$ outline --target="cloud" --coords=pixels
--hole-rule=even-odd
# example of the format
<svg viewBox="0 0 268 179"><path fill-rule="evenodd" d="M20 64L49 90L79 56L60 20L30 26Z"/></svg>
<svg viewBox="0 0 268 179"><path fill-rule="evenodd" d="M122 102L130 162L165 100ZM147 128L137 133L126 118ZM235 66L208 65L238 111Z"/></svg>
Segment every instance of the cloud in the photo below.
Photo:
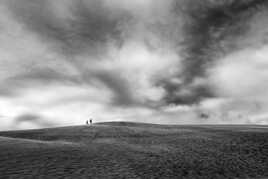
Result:
<svg viewBox="0 0 268 179"><path fill-rule="evenodd" d="M15 118L15 120L13 124L14 125L18 128L18 126L22 125L24 123L29 123L36 126L41 127L50 127L55 126L55 123L49 121L44 119L40 116L35 114L23 114Z"/></svg>
<svg viewBox="0 0 268 179"><path fill-rule="evenodd" d="M61 124L78 123L92 113L101 120L116 119L139 120L146 118L150 121L182 122L203 123L208 121L199 121L197 113L202 110L215 111L220 115L227 112L247 115L253 118L240 120L264 123L264 117L257 119L265 110L268 105L265 101L267 95L265 91L267 87L263 82L268 78L266 73L267 19L267 3L263 0L243 0L239 1L229 0L220 1L210 0L197 1L193 0L168 0L164 1L140 0L128 2L123 0L33 0L2 0L0 6L0 96L4 114L12 118L35 111L39 115L49 119L56 117ZM261 106L262 110L255 110L254 103ZM214 123L230 122L230 120L223 121L219 118ZM175 116L185 116L185 120L179 119ZM14 114L8 114L14 107ZM70 117L64 118L65 112ZM248 80L241 81L242 77Z"/></svg>
<svg viewBox="0 0 268 179"><path fill-rule="evenodd" d="M92 85L92 81L102 84L114 93L114 100L113 104L124 105L131 105L134 103L144 103L145 99L141 99L143 95L150 100L156 100L148 93L153 93L158 99L162 90L150 81L156 73L163 72L173 64L173 62L178 61L176 54L160 47L155 50L147 48L149 42L151 48L153 47L149 37L146 41L146 45L143 38L148 34L153 40L158 38L153 32L146 30L147 20L140 22L140 13L135 13L136 11L127 7L122 4L122 7L103 1L65 1L62 5L57 1L52 3L51 1L30 1L26 0L20 1L12 0L14 1L5 1L7 5L6 9L11 13L9 20L21 29L17 35L26 34L25 41L30 38L29 44L23 48L28 49L27 46L37 50L44 49L37 55L30 53L25 53L21 56L9 57L10 58L28 58L22 62L18 62L20 68L13 76L12 74L5 79L6 87L2 89L3 93L8 90L11 91L20 91L32 86L38 86L45 84L59 83L65 85ZM145 4L136 2L132 4L134 9ZM120 47L116 45L118 40L121 41L121 34L124 38ZM67 49L68 53L62 52L58 47L59 43L63 49ZM139 95L134 94L133 86L139 91ZM167 58L167 61L159 63L162 58ZM144 17L149 18L147 13L143 12ZM18 39L9 38L8 41L13 41ZM135 74L135 70L138 70L140 74ZM161 19L163 15L153 20ZM119 32L113 35L113 31ZM127 59L131 57L131 63ZM158 65L150 63L158 62ZM125 13L131 15L126 17ZM39 42L44 41L44 45ZM128 72L128 76L123 75ZM135 79L135 83L130 82ZM140 32L135 33L136 29Z"/></svg>
<svg viewBox="0 0 268 179"><path fill-rule="evenodd" d="M19 23L23 23L25 27L40 37L43 41L47 41L51 46L55 50L70 54L84 53L88 53L92 54L100 48L103 52L105 48L105 44L110 38L116 41L120 41L120 30L118 26L119 22L122 21L125 16L115 13L109 13L111 10L104 6L102 1L93 0L89 1L83 0L79 1L69 0L53 2L49 0L44 1L38 0L34 1L28 0L24 0L20 1L16 0L6 1L8 7L14 15Z"/></svg>
<svg viewBox="0 0 268 179"><path fill-rule="evenodd" d="M255 21L252 20L259 11L267 11L267 2L262 0L252 1L210 1L206 0L200 1L177 1L174 9L178 15L185 17L182 36L183 35L184 39L179 50L183 58L183 70L178 73L177 77L181 82L179 85L168 80L163 81L163 85L168 92L167 98L167 102L178 104L191 103L198 103L204 98L216 97L214 91L211 87L208 82L202 83L195 85L195 81L201 78L206 79L208 78L207 69L213 68L218 59L232 52L250 45L239 41L248 36L248 25ZM192 95L181 95L186 90Z"/></svg>
<svg viewBox="0 0 268 179"><path fill-rule="evenodd" d="M258 49L246 49L229 55L222 59L218 66L211 70L212 74L211 75L213 79L214 83L217 83L219 95L227 96L234 98L242 98L263 99L263 96L267 96L267 86L264 82L268 77L267 69L268 65L266 59L267 55L267 51L268 45Z"/></svg>
<svg viewBox="0 0 268 179"><path fill-rule="evenodd" d="M268 64L266 60L267 54L267 45L259 48L251 49L245 49L231 54L220 60L220 63L214 68L210 70L211 76L211 80L214 84L217 95L224 98L228 98L230 102L228 102L226 107L220 111L235 111L246 116L254 118L258 121L255 116L262 113L265 114L268 106L267 99L268 95L267 91L268 87L265 82L268 78L267 70Z"/></svg>

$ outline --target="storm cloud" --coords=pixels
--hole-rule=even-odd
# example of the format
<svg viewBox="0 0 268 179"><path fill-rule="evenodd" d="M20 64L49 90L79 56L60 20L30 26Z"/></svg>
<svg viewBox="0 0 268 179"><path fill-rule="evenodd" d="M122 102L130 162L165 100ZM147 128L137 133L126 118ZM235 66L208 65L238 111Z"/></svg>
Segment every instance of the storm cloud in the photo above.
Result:
<svg viewBox="0 0 268 179"><path fill-rule="evenodd" d="M222 1L210 0L167 0L163 1L141 0L130 2L119 0L0 0L0 15L0 105L2 109L1 114L15 119L34 110L38 115L49 118L58 118L58 123L65 124L71 124L78 123L92 115L101 121L108 120L149 120L146 122L169 123L201 123L205 122L214 123L226 122L220 119L204 121L198 119L197 111L218 112L213 116L220 116L227 113L248 117L238 120L234 117L228 122L251 123L267 123L265 110L268 106L266 100L268 96L266 82L268 78L266 56L268 27L267 18L268 3L263 0L226 0ZM261 106L261 110L253 110L255 102Z"/></svg>
<svg viewBox="0 0 268 179"><path fill-rule="evenodd" d="M38 127L50 127L55 126L55 123L52 122L42 118L41 116L34 114L25 114L18 116L15 120L13 126L16 126L17 127L23 124L24 123L29 123L33 125L36 125Z"/></svg>
<svg viewBox="0 0 268 179"><path fill-rule="evenodd" d="M179 85L168 80L163 81L163 85L168 92L166 99L169 102L177 104L192 103L198 103L203 99L216 97L216 94L206 79L208 76L207 71L215 65L223 57L235 51L238 51L249 46L256 46L257 44L252 43L248 44L240 40L249 38L249 33L250 25L253 21L253 17L260 12L267 10L267 2L262 0L242 1L234 1L230 0L222 1L215 1L205 0L199 1L191 0L189 1L176 1L174 8L177 14L182 16L185 18L182 32L183 40L179 45L180 54L183 58L183 69L179 74L177 78L181 80ZM183 91L187 91L187 96Z"/></svg>

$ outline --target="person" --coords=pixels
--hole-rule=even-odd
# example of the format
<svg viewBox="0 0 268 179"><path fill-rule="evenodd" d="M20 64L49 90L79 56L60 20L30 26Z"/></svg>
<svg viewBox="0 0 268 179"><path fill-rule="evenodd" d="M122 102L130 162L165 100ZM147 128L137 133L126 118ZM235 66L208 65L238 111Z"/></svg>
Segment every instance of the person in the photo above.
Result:
<svg viewBox="0 0 268 179"><path fill-rule="evenodd" d="M86 122L86 125L89 125L88 119Z"/></svg>
<svg viewBox="0 0 268 179"><path fill-rule="evenodd" d="M92 124L92 119L90 119L90 124Z"/></svg>

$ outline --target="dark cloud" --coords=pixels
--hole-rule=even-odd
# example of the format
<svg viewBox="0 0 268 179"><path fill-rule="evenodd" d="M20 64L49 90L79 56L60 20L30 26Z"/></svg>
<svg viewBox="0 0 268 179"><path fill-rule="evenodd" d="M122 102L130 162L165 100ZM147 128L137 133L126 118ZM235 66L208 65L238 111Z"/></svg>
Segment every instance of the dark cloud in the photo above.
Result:
<svg viewBox="0 0 268 179"><path fill-rule="evenodd" d="M50 127L55 126L55 123L52 122L42 118L42 116L36 114L26 113L28 114L23 114L21 115L16 117L13 124L14 125L18 126L22 124L23 123L31 123L38 126L43 127Z"/></svg>
<svg viewBox="0 0 268 179"><path fill-rule="evenodd" d="M46 85L56 84L75 85L83 84L83 81L77 76L71 75L67 73L63 73L56 70L55 69L47 68L35 69L35 68L30 71L25 73L9 77L4 81L5 85L1 86L0 89L0 96L7 97L14 97L20 95L24 88L25 89L30 89L34 87Z"/></svg>
<svg viewBox="0 0 268 179"><path fill-rule="evenodd" d="M41 69L34 69L30 72L26 73L6 79L6 86L0 87L0 96L15 96L20 94L21 88L27 89L33 86L39 86L57 84L65 85L74 86L78 87L84 85L101 87L102 89L103 86L107 88L112 92L113 98L110 105L122 106L126 106L137 105L137 102L132 93L132 89L130 88L131 84L124 78L120 72L112 71L104 71L94 72L81 71L81 73L77 75L71 75L67 73L62 73L58 71L48 68L43 68Z"/></svg>
<svg viewBox="0 0 268 179"><path fill-rule="evenodd" d="M72 106L87 105L100 113L109 113L109 109L115 111L121 111L115 118L122 118L121 110L140 108L143 114L174 105L191 107L200 105L206 100L216 99L223 95L225 91L235 92L234 97L239 96L240 90L232 90L239 80L231 77L241 75L234 72L240 67L244 67L240 71L259 75L240 83L241 89L253 85L258 86L254 89L262 89L263 83L256 82L256 78L263 82L267 77L263 60L266 55L265 48L251 58L259 58L258 66L253 70L249 67L257 63L250 60L244 64L244 55L230 55L235 52L244 49L255 41L266 42L262 38L265 31L259 32L259 37L253 40L246 37L255 35L251 28L255 24L257 30L267 26L256 25L253 21L257 13L267 11L267 2L263 0L178 0L155 1L147 0L142 1L108 0L3 0L0 4L1 13L0 20L1 31L0 40L1 62L2 66L0 82L0 98L5 97L2 102L4 107L10 104L9 109L17 108L16 114L20 114L22 109L31 109L36 105L48 107L54 105L51 109L40 109L40 113L48 115L62 109L67 113L75 113ZM43 118L32 114L25 114L17 118L17 123L31 122L37 125L48 125ZM174 118L180 111L179 107L173 117L159 111L160 116L164 115ZM223 63L218 62L228 55L232 56ZM225 87L215 84L220 78ZM251 96L255 96L256 90L249 90ZM137 115L142 115L134 112L129 112L133 118ZM264 23L267 14L260 15ZM240 58L239 63L232 63L235 58ZM258 73L260 65L263 69ZM217 91L216 86L222 89ZM243 97L248 96L245 92ZM264 92L260 91L262 96Z"/></svg>
<svg viewBox="0 0 268 179"><path fill-rule="evenodd" d="M99 73L95 74L95 77L113 92L113 96L112 103L113 105L124 106L130 106L136 104L137 104L137 102L134 97L133 97L131 88L129 87L131 86L126 79L122 77L120 73L112 72L101 72L103 73Z"/></svg>
<svg viewBox="0 0 268 179"><path fill-rule="evenodd" d="M40 69L33 69L31 72L25 73L21 75L12 77L8 79L11 82L13 82L17 84L21 82L21 83L25 84L30 83L30 84L37 83L41 83L46 84L55 82L58 83L74 84L78 84L79 83L79 79L67 73L63 73L58 71L54 69L48 68L42 68Z"/></svg>
<svg viewBox="0 0 268 179"><path fill-rule="evenodd" d="M237 45L237 40L242 37L248 32L250 19L253 16L261 10L267 10L268 4L266 0L229 0L219 1L203 0L201 1L191 0L189 1L176 1L174 10L179 16L183 16L185 18L182 33L184 38L183 42L179 44L180 49L179 53L182 54L183 60L183 70L177 78L178 78L184 82L178 85L173 83L169 80L164 80L162 84L167 92L166 99L167 103L184 104L197 103L203 99L213 97L216 95L211 87L205 83L189 88L186 87L191 85L198 78L207 78L207 69L210 69L217 61L220 57L244 47ZM191 95L187 95L183 96L179 95L181 90L188 90Z"/></svg>
<svg viewBox="0 0 268 179"><path fill-rule="evenodd" d="M9 86L1 86L0 89L0 96L9 97L16 96L17 94L18 93L13 90L9 88L11 87Z"/></svg>
<svg viewBox="0 0 268 179"><path fill-rule="evenodd" d="M165 98L166 103L171 104L181 104L190 105L198 102L201 101L206 98L211 98L215 97L215 96L212 90L208 85L203 84L195 86L190 86L185 83L181 84L174 84L164 81L166 82L161 83L168 93L168 94Z"/></svg>
<svg viewBox="0 0 268 179"><path fill-rule="evenodd" d="M257 11L267 8L267 2L263 0L242 0L238 1L232 0L217 1L205 0L200 1L192 0L174 0L173 9L168 9L165 16L157 17L145 17L155 19L148 22L143 22L147 29L140 32L134 32L137 30L133 24L133 19L137 20L133 14L121 8L114 8L112 4L108 5L102 0L81 0L77 1L73 0L64 1L58 6L64 6L65 14L58 12L53 9L51 1L47 0L13 0L8 3L11 10L15 14L18 21L24 23L28 29L40 36L42 40L47 41L63 50L68 54L67 58L80 72L80 76L75 77L50 70L39 70L17 77L20 79L34 80L44 82L50 82L57 81L74 83L78 84L87 83L92 79L91 74L85 66L92 59L96 59L95 55L100 56L105 56L108 44L111 43L119 49L125 40L126 34L145 33L141 36L144 40L144 44L152 51L156 51L164 47L160 44L170 44L173 49L176 43L178 50L172 49L178 53L183 59L182 71L173 77L182 81L181 84L174 83L169 79L159 79L156 83L157 86L161 86L165 89L167 94L165 98L166 103L185 104L197 103L205 98L215 97L216 95L209 85L205 83L194 84L197 78L207 78L207 70L216 63L216 59L242 47L237 45L236 41L248 32L248 26L250 19ZM114 92L114 104L131 104L135 101L131 89L131 84L127 83L125 78L117 74L108 74L104 71L93 77L102 82L110 89ZM83 53L91 54L87 59L72 58L73 55L80 55ZM188 91L187 94L181 91ZM180 21L175 19L180 17Z"/></svg>
<svg viewBox="0 0 268 179"><path fill-rule="evenodd" d="M126 26L126 19L130 19L130 13L121 9L113 9L113 7L105 5L104 1L94 0L77 0L58 1L58 6L62 6L67 12L63 15L53 9L53 3L49 0L12 0L7 2L9 8L18 22L24 24L26 28L37 35L44 42L50 44L51 48L59 53L63 52L66 56L66 62L71 63L78 72L76 75L68 74L68 72L61 72L57 69L43 67L39 68L33 67L30 71L10 77L6 81L7 87L0 89L1 95L14 94L9 91L18 91L22 87L37 86L37 85L57 83L68 85L92 85L90 81L95 80L99 81L114 93L113 105L125 105L132 104L134 100L130 91L130 87L126 81L122 76L115 73L108 73L101 70L96 73L88 68L92 59L98 59L98 56L105 56L107 48L111 42L118 49L124 41L123 36ZM83 53L87 54L85 58Z"/></svg>
<svg viewBox="0 0 268 179"><path fill-rule="evenodd" d="M55 2L59 4L54 4L49 0L14 0L7 2L10 8L19 22L25 24L28 29L39 35L42 40L50 42L53 47L57 47L57 50L70 54L88 53L92 54L98 52L100 47L103 54L105 48L105 44L112 39L115 44L120 44L122 40L121 35L120 23L128 16L122 12L112 13L108 7L104 6L103 1L95 0L78 0L60 1ZM58 6L62 6L65 8L66 14L60 14L64 12L58 12L57 9L53 9L53 5Z"/></svg>

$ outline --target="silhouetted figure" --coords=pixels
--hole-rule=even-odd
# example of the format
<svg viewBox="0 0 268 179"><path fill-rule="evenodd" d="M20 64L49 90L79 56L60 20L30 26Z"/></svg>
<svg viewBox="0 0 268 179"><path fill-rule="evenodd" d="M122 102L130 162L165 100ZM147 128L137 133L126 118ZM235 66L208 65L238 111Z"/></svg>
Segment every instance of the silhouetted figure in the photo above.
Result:
<svg viewBox="0 0 268 179"><path fill-rule="evenodd" d="M89 121L87 119L86 124L87 125L89 125Z"/></svg>
<svg viewBox="0 0 268 179"><path fill-rule="evenodd" d="M90 119L90 124L92 124L92 119Z"/></svg>

